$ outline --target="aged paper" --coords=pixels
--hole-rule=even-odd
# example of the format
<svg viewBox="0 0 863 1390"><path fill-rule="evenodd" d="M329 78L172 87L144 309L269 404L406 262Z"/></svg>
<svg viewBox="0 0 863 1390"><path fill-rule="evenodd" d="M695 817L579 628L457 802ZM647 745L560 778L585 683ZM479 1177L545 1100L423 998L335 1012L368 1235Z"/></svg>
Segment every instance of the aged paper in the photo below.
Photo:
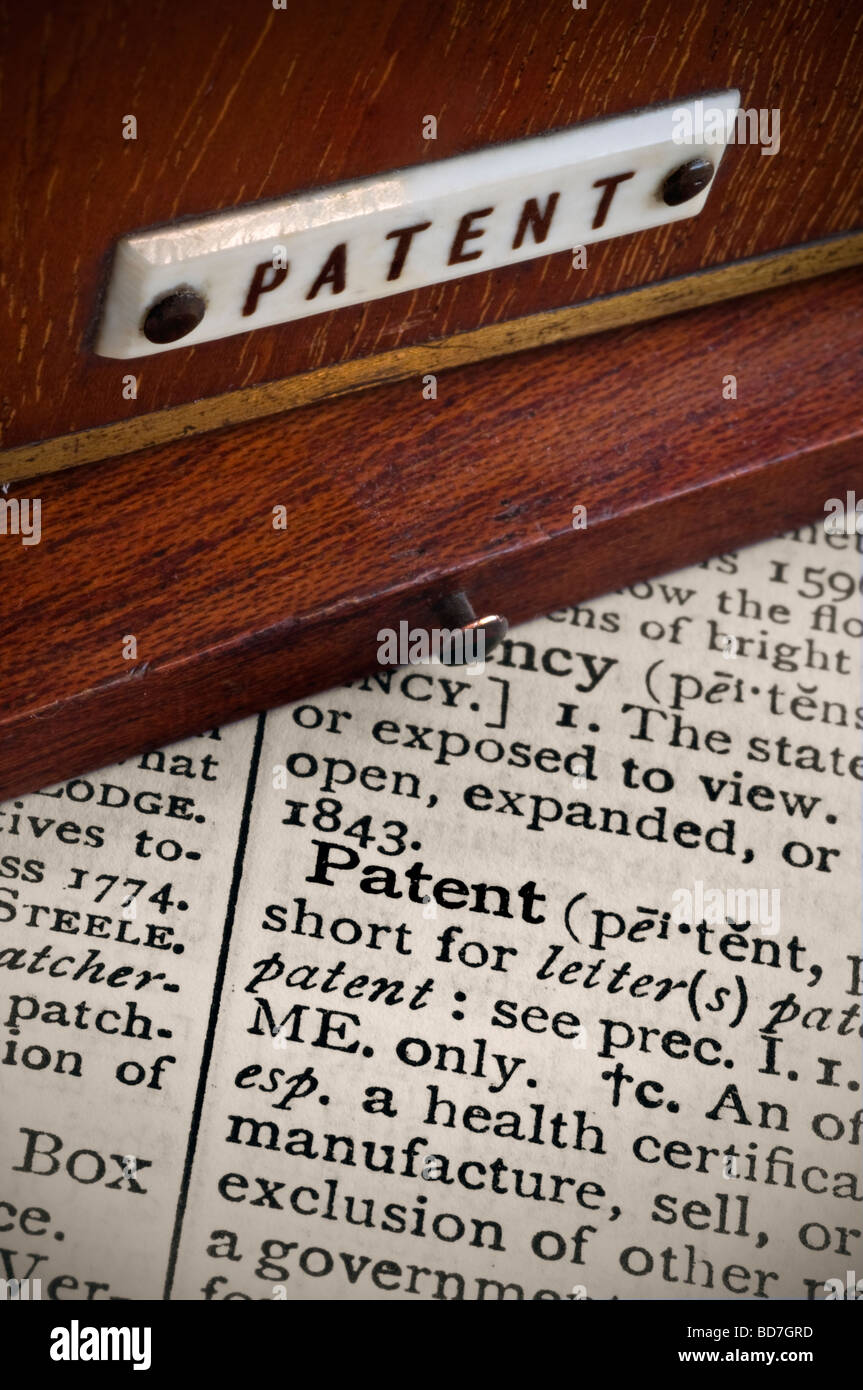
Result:
<svg viewBox="0 0 863 1390"><path fill-rule="evenodd" d="M477 675L433 664L398 669L5 804L0 811L0 1153L3 1278L40 1281L42 1298L87 1299L823 1299L863 1265L860 1246L861 614L860 538L811 528L517 628Z"/></svg>

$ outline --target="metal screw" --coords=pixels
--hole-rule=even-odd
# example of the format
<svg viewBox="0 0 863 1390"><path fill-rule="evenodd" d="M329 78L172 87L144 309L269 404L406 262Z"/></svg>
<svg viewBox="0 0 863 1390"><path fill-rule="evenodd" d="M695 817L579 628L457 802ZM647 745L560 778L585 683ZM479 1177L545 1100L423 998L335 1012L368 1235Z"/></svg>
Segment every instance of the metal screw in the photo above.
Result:
<svg viewBox="0 0 863 1390"><path fill-rule="evenodd" d="M663 183L661 195L666 204L676 206L692 199L705 189L712 180L715 171L712 162L705 157L696 157L683 164L669 174Z"/></svg>
<svg viewBox="0 0 863 1390"><path fill-rule="evenodd" d="M161 344L173 342L188 335L201 321L206 310L206 303L202 295L191 287L184 286L172 291L155 302L146 313L142 328L145 338L154 343Z"/></svg>
<svg viewBox="0 0 863 1390"><path fill-rule="evenodd" d="M482 644L480 648L480 655L483 659L491 653L504 638L508 630L508 622L506 618L494 614L478 619L473 608L464 591L460 591L441 600L437 606L440 614L447 622L463 631L473 631L482 634ZM444 654L442 658L444 664L453 665L465 664L464 661L448 660Z"/></svg>

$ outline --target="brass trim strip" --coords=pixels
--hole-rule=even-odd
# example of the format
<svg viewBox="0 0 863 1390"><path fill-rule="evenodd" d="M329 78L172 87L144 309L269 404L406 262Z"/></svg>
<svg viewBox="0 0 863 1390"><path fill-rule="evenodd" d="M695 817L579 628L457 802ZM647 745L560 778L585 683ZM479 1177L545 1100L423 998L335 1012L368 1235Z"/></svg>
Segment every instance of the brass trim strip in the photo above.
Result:
<svg viewBox="0 0 863 1390"><path fill-rule="evenodd" d="M0 452L0 477L5 483L138 451L156 445L263 417L413 375L450 368L637 323L863 264L863 230L727 264L550 311L545 311L449 337L333 365L271 383L259 384L105 425Z"/></svg>

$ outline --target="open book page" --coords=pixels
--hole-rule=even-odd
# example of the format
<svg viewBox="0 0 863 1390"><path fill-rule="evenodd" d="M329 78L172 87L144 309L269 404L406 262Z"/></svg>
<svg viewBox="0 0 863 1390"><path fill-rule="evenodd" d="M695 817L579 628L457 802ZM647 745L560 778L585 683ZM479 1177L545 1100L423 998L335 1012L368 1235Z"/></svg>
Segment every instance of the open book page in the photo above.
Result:
<svg viewBox="0 0 863 1390"><path fill-rule="evenodd" d="M813 528L524 625L475 674L434 664L393 670L12 802L0 814L0 1156L3 1277L40 1281L42 1298L86 1299L825 1299L860 1263L861 617L859 539Z"/></svg>

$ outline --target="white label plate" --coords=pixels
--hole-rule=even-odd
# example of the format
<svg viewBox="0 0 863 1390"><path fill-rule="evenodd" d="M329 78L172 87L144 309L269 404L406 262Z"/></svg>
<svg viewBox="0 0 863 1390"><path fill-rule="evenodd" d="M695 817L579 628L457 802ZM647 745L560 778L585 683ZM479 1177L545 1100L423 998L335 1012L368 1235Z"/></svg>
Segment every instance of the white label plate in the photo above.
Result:
<svg viewBox="0 0 863 1390"><path fill-rule="evenodd" d="M666 176L688 160L704 155L718 168L725 142L715 131L712 143L680 143L684 111L695 121L698 104L736 113L740 94L734 91L646 110L365 179L125 237L117 248L97 346L98 354L114 358L141 357L294 320L692 217L702 210L710 187L678 206L667 206L660 193ZM144 335L144 322L153 305L180 287L195 291L207 306L198 325L175 342L154 343ZM573 269L573 298L578 299L578 270Z"/></svg>

